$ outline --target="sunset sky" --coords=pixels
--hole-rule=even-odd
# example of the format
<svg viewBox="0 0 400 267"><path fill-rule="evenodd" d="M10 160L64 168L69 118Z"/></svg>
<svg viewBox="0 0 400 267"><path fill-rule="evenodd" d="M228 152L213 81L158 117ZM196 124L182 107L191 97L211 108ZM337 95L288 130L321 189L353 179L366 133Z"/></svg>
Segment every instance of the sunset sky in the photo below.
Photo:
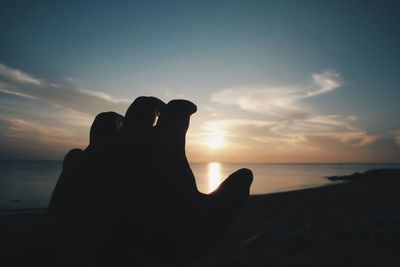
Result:
<svg viewBox="0 0 400 267"><path fill-rule="evenodd" d="M187 99L197 104L199 110L192 118L186 146L189 160L193 162L219 161L226 162L400 162L400 5L398 1L155 1L91 1L17 1L2 1L0 8L0 159L62 159L68 150L77 147L84 148L87 144L90 124L97 113L112 110L123 114L132 100L141 95L156 96L165 101L177 98Z"/></svg>

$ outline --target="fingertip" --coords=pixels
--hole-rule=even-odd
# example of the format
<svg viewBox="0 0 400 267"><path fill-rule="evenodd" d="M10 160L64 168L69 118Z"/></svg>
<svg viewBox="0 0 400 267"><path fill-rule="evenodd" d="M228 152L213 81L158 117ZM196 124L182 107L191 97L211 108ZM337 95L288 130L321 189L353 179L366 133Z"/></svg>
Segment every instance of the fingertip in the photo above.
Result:
<svg viewBox="0 0 400 267"><path fill-rule="evenodd" d="M119 129L122 125L124 120L123 116L117 113L113 112L102 112L97 115L91 127L90 132L90 140L89 145L92 147L96 147L105 143L110 142L115 138Z"/></svg>
<svg viewBox="0 0 400 267"><path fill-rule="evenodd" d="M252 184L253 180L253 174L251 170L247 168L243 168L236 171L230 175L230 178L236 180L240 180L240 181L248 186L249 186Z"/></svg>
<svg viewBox="0 0 400 267"><path fill-rule="evenodd" d="M246 168L241 168L243 169L237 170L242 174L240 175L244 178L242 179L246 179L246 180L250 185L253 181L253 173L250 169Z"/></svg>
<svg viewBox="0 0 400 267"><path fill-rule="evenodd" d="M167 107L170 110L168 111L172 113L175 115L180 115L189 116L197 112L197 106L192 102L187 100L181 99L175 99L168 102Z"/></svg>
<svg viewBox="0 0 400 267"><path fill-rule="evenodd" d="M193 103L191 101L179 99L169 101L168 103L160 114L159 119L157 123L157 127L163 129L183 131L184 133L188 129L190 121L190 116L197 111L197 106Z"/></svg>
<svg viewBox="0 0 400 267"><path fill-rule="evenodd" d="M152 127L158 114L164 108L166 104L161 100L155 97L139 96L141 97L136 98L133 102L129 107L125 114L126 122L125 128L135 128L139 130L142 128L148 128Z"/></svg>

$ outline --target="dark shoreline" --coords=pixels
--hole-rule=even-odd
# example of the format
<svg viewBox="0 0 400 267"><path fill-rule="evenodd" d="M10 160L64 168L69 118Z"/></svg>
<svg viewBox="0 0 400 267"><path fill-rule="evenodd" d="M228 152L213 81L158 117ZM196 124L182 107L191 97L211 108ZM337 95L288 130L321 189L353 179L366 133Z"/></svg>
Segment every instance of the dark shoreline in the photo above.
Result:
<svg viewBox="0 0 400 267"><path fill-rule="evenodd" d="M264 195L252 196L222 241L207 255L193 266L349 266L400 266L400 255L398 251L400 239L400 169L394 170L374 170L342 177L345 182L328 186Z"/></svg>

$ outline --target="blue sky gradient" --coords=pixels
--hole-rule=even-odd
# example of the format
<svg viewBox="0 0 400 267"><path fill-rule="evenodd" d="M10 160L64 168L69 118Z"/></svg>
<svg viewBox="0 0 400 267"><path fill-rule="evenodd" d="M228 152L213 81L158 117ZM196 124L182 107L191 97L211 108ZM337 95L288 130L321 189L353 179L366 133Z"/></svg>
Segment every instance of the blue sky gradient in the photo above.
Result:
<svg viewBox="0 0 400 267"><path fill-rule="evenodd" d="M0 158L24 158L61 159L69 148L85 146L91 121L98 112L112 110L123 113L130 101L141 95L154 95L166 101L175 98L186 98L196 103L200 109L193 119L188 138L189 157L192 161L265 162L343 162L400 161L400 109L398 104L400 68L399 3L395 1L118 1L111 2L68 1L3 1L0 10L0 107ZM225 145L215 152L206 145L210 138L222 138Z"/></svg>

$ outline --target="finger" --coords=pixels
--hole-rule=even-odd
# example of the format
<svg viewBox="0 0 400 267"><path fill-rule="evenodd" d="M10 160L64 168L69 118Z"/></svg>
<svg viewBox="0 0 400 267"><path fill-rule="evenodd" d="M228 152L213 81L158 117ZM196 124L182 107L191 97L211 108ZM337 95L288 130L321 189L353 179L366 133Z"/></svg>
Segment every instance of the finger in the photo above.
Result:
<svg viewBox="0 0 400 267"><path fill-rule="evenodd" d="M158 119L156 127L154 132L155 136L153 144L157 149L157 158L163 159L156 162L158 163L159 169L168 174L168 179L159 182L161 183L165 183L165 186L170 188L176 196L189 195L198 193L194 176L187 160L185 153L185 135L189 125L190 115L196 111L196 107L192 102L184 100L171 100L161 112Z"/></svg>
<svg viewBox="0 0 400 267"><path fill-rule="evenodd" d="M125 120L123 130L131 133L135 132L139 132L143 130L148 129L153 127L157 116L160 111L165 107L165 103L159 99L155 97L146 97L142 96L137 98L130 106L127 111L125 116Z"/></svg>
<svg viewBox="0 0 400 267"><path fill-rule="evenodd" d="M189 101L185 100L171 100L166 106L159 116L157 124L158 133L162 139L167 138L171 145L175 145L184 146L185 142L185 135L189 126L190 116L197 111L196 105Z"/></svg>
<svg viewBox="0 0 400 267"><path fill-rule="evenodd" d="M122 115L114 112L104 112L97 115L91 127L90 132L90 142L88 148L95 149L111 143L116 139L119 130L123 124L124 119Z"/></svg>
<svg viewBox="0 0 400 267"><path fill-rule="evenodd" d="M172 100L166 105L165 109L161 112L157 123L157 127L162 128L169 129L186 131L189 126L190 116L197 111L196 105L189 101L185 100Z"/></svg>

